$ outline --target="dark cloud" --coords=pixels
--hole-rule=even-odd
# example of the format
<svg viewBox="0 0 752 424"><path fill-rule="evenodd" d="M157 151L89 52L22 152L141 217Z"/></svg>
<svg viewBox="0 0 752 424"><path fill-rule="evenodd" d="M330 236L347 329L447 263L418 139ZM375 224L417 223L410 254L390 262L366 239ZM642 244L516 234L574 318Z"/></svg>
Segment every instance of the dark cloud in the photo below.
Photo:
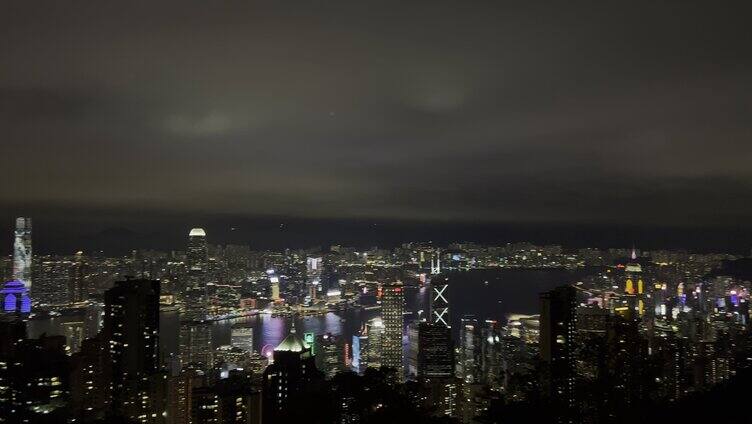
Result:
<svg viewBox="0 0 752 424"><path fill-rule="evenodd" d="M748 6L743 2L652 1L611 4L604 2L246 2L239 4L200 1L115 3L94 1L58 2L10 1L0 17L0 122L4 149L0 164L14 175L0 189L5 210L110 210L200 214L279 215L325 218L373 218L464 221L534 221L708 225L722 223L745 224L752 215L752 139L752 63Z"/></svg>

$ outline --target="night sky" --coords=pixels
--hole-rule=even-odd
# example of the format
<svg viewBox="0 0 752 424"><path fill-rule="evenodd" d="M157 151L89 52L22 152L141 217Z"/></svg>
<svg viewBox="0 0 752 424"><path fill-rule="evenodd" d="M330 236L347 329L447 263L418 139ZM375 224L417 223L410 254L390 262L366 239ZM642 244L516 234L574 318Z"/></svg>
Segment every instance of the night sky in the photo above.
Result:
<svg viewBox="0 0 752 424"><path fill-rule="evenodd" d="M245 2L194 1L126 2L4 1L0 17L0 162L5 171L0 193L3 226L9 229L11 216L28 215L56 238L86 228L94 232L114 228L131 231L171 224L182 237L183 225L230 226L235 219L278 226L278 221L321 222L413 222L432 226L497 225L571 225L711 228L716 226L749 228L752 221L752 30L749 1L510 2L504 1L419 2L311 1Z"/></svg>

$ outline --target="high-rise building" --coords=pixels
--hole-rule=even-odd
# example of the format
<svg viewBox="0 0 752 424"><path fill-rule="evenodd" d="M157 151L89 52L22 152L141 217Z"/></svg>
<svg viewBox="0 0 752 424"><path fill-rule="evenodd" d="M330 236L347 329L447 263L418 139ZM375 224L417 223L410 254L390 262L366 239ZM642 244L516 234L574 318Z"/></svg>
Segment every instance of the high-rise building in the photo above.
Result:
<svg viewBox="0 0 752 424"><path fill-rule="evenodd" d="M437 251L431 252L431 275L434 275L441 274L441 251L437 249L435 250Z"/></svg>
<svg viewBox="0 0 752 424"><path fill-rule="evenodd" d="M409 378L416 378L418 373L418 359L420 343L419 342L419 325L421 321L413 321L407 325L407 334L408 344L407 348L406 373Z"/></svg>
<svg viewBox="0 0 752 424"><path fill-rule="evenodd" d="M492 393L489 392L488 386L478 383L463 382L460 391L458 395L459 399L457 403L458 415L459 422L464 423L475 423L477 417L487 411L489 404L492 398Z"/></svg>
<svg viewBox="0 0 752 424"><path fill-rule="evenodd" d="M177 361L173 360L168 381L167 412L167 424L187 424L191 422L194 389L206 386L206 376L204 372L191 366L180 367Z"/></svg>
<svg viewBox="0 0 752 424"><path fill-rule="evenodd" d="M13 279L23 282L27 289L31 290L32 284L32 223L31 218L19 217L16 221L13 255Z"/></svg>
<svg viewBox="0 0 752 424"><path fill-rule="evenodd" d="M273 277L276 281L273 280L271 284L271 296L272 300L276 302L280 300L280 290L279 281L277 277Z"/></svg>
<svg viewBox="0 0 752 424"><path fill-rule="evenodd" d="M194 387L191 396L191 424L256 423L260 422L261 406L259 392L253 389L250 379L250 374L239 371L232 371L226 379L221 379L211 386Z"/></svg>
<svg viewBox="0 0 752 424"><path fill-rule="evenodd" d="M361 359L360 368L361 372L369 367L376 368L381 368L382 348L382 343L384 331L384 326L382 318L377 317L368 321L365 326L364 334L368 343L364 343L364 339L361 337L360 346L360 361Z"/></svg>
<svg viewBox="0 0 752 424"><path fill-rule="evenodd" d="M440 252L441 251L437 250L435 252L431 254L431 273L432 275L436 275L441 273L441 259Z"/></svg>
<svg viewBox="0 0 752 424"><path fill-rule="evenodd" d="M159 304L160 286L158 281L146 280L127 280L115 282L115 286L105 292L105 304L104 331L109 343L113 361L113 369L125 375L133 375L149 373L157 370L159 365Z"/></svg>
<svg viewBox="0 0 752 424"><path fill-rule="evenodd" d="M425 321L411 323L409 327L410 354L408 363L409 375L414 375L425 389L423 402L439 416L454 416L457 411L457 404L460 382L454 375L454 352L450 328L441 323Z"/></svg>
<svg viewBox="0 0 752 424"><path fill-rule="evenodd" d="M35 304L48 306L55 305L62 305L70 302L70 286L72 274L72 262L68 260L49 257L37 263L34 276L35 284L34 296Z"/></svg>
<svg viewBox="0 0 752 424"><path fill-rule="evenodd" d="M325 377L331 378L339 372L343 370L345 365L344 348L344 343L341 338L335 335L327 333L327 334L320 335L315 338L315 355L317 368L324 373Z"/></svg>
<svg viewBox="0 0 752 424"><path fill-rule="evenodd" d="M240 348L248 352L253 352L253 328L249 327L233 327L231 330L231 346Z"/></svg>
<svg viewBox="0 0 752 424"><path fill-rule="evenodd" d="M89 292L86 279L86 272L87 264L83 252L79 251L74 256L71 268L69 284L69 295L71 304L84 301L88 298Z"/></svg>
<svg viewBox="0 0 752 424"><path fill-rule="evenodd" d="M87 423L103 419L108 408L109 381L107 381L107 372L109 365L107 346L101 337L93 337L82 341L79 352L74 354L71 358L71 415L79 422Z"/></svg>
<svg viewBox="0 0 752 424"><path fill-rule="evenodd" d="M183 294L185 306L184 311L185 319L189 320L200 321L206 317L208 302L207 284L208 258L208 249L205 231L201 228L194 228L190 230L186 258L186 263L188 270L188 278L186 283L183 288Z"/></svg>
<svg viewBox="0 0 752 424"><path fill-rule="evenodd" d="M431 281L431 317L430 321L444 326L448 328L451 328L449 296L449 279L445 277L433 279Z"/></svg>
<svg viewBox="0 0 752 424"><path fill-rule="evenodd" d="M501 329L499 323L494 320L486 320L481 329L480 342L481 346L480 359L481 382L489 387L492 391L501 391L503 383L502 378L502 358Z"/></svg>
<svg viewBox="0 0 752 424"><path fill-rule="evenodd" d="M422 322L418 324L418 341L417 374L418 378L424 379L447 378L452 377L454 373L454 368L453 347L449 328L439 323Z"/></svg>
<svg viewBox="0 0 752 424"><path fill-rule="evenodd" d="M189 238L186 259L189 270L196 271L207 271L208 265L208 248L206 238L206 232L201 228L192 228L189 233Z"/></svg>
<svg viewBox="0 0 752 424"><path fill-rule="evenodd" d="M452 376L447 378L436 378L425 380L423 383L427 389L426 404L431 408L435 410L436 415L454 417L459 413L459 406L461 383L456 377Z"/></svg>
<svg viewBox="0 0 752 424"><path fill-rule="evenodd" d="M266 368L263 374L263 422L281 422L290 399L302 391L310 384L321 376L316 368L315 359L311 351L311 347L298 336L293 326L288 336L273 350L273 363Z"/></svg>
<svg viewBox="0 0 752 424"><path fill-rule="evenodd" d="M457 361L456 376L465 383L473 383L478 382L480 375L480 329L477 318L471 315L466 315L461 318L460 325L458 354Z"/></svg>
<svg viewBox="0 0 752 424"><path fill-rule="evenodd" d="M640 359L648 356L646 346L639 335L638 319L625 319L618 315L608 316L606 336L605 368L601 374L608 375L611 388L608 394L602 394L603 398L607 399L610 406L622 410L636 406L641 394L641 368L638 363Z"/></svg>
<svg viewBox="0 0 752 424"><path fill-rule="evenodd" d="M115 286L105 292L105 312L103 334L108 347L111 366L112 410L116 413L130 419L145 423L161 422L163 409L164 376L160 375L159 360L159 310L160 282L151 280L127 280L115 282Z"/></svg>
<svg viewBox="0 0 752 424"><path fill-rule="evenodd" d="M99 334L103 324L103 306L99 304L93 303L86 306L85 311L85 317L84 321L85 325L85 337L88 338L94 337Z"/></svg>
<svg viewBox="0 0 752 424"><path fill-rule="evenodd" d="M358 374L362 373L368 366L365 357L369 348L369 339L367 334L356 335L358 334L352 336L352 358L350 368L352 371Z"/></svg>
<svg viewBox="0 0 752 424"><path fill-rule="evenodd" d="M321 257L307 257L306 264L307 272L309 275L314 274L320 274L322 270L323 258Z"/></svg>
<svg viewBox="0 0 752 424"><path fill-rule="evenodd" d="M63 334L66 338L66 343L70 353L78 352L85 337L85 326L83 321L70 321L68 322L62 323Z"/></svg>
<svg viewBox="0 0 752 424"><path fill-rule="evenodd" d="M404 305L404 299L403 286L401 282L396 282L383 285L381 302L382 319L384 326L384 330L382 339L381 366L390 367L396 369L399 379L403 380L403 347L402 342L404 327L403 315Z"/></svg>
<svg viewBox="0 0 752 424"><path fill-rule="evenodd" d="M542 380L544 393L554 404L558 410L559 422L570 423L577 422L576 415L575 383L576 375L575 334L577 318L576 311L577 304L576 297L576 290L570 286L562 286L540 295L541 314L540 319L540 357L543 363L544 371Z"/></svg>
<svg viewBox="0 0 752 424"><path fill-rule="evenodd" d="M213 366L213 351L211 339L211 328L209 324L205 323L183 323L180 328L180 356L182 365L192 364L196 367L202 369L207 370Z"/></svg>

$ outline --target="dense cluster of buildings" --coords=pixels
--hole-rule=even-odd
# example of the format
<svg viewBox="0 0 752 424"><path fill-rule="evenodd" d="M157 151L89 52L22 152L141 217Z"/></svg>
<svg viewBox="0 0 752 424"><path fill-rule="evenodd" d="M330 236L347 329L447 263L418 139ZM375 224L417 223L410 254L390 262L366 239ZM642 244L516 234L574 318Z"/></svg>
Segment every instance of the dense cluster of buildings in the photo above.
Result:
<svg viewBox="0 0 752 424"><path fill-rule="evenodd" d="M394 249L357 250L340 246L281 252L256 252L245 246L211 246L203 229L190 230L185 252L134 251L130 256L115 258L79 252L67 257L31 256L31 219L18 218L12 258L7 259L0 329L4 342L0 348L0 422L18 422L257 423L287 422L298 419L344 423L415 416L426 422L448 420L465 423L514 422L520 411L543 422L582 423L616 422L718 386L752 364L749 306L750 283L744 276L723 272L723 262L742 258L726 255L700 255L678 252L639 252L627 249L567 251L558 246L511 244L499 247L465 243L439 248L429 243L408 243ZM504 321L457 312L451 299L451 271L494 268L590 268L585 278L540 294L538 315L509 314ZM255 314L301 315L323 313L350 308L380 311L378 316L364 321L355 335L298 332L294 324L280 344L257 349L251 327L232 327L229 345L214 346L211 335L212 320ZM179 313L179 352L168 356L160 348L160 312ZM65 320L58 334L29 338L28 323L59 316L79 318ZM428 311L406 311L405 290L420 286L430 292Z"/></svg>

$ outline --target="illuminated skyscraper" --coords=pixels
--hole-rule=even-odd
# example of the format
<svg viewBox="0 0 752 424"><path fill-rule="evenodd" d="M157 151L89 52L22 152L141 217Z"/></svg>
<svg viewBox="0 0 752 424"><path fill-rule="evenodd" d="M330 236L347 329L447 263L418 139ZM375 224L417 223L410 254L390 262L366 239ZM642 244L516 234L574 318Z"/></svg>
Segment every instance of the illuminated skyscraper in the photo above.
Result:
<svg viewBox="0 0 752 424"><path fill-rule="evenodd" d="M382 289L382 319L384 326L384 330L382 340L382 356L381 365L388 367L395 368L401 381L403 377L403 349L402 345L403 329L404 322L403 321L404 299L403 286L401 282L393 282L395 283L385 284Z"/></svg>
<svg viewBox="0 0 752 424"><path fill-rule="evenodd" d="M449 279L444 277L431 280L431 317L430 321L434 323L442 325L447 328L451 328L451 324L449 306Z"/></svg>
<svg viewBox="0 0 752 424"><path fill-rule="evenodd" d="M253 352L253 328L249 327L233 327L231 330L231 345L242 349L248 352Z"/></svg>
<svg viewBox="0 0 752 424"><path fill-rule="evenodd" d="M72 262L67 260L59 260L55 258L47 258L36 263L34 300L36 305L57 305L69 302L69 287L71 279Z"/></svg>
<svg viewBox="0 0 752 424"><path fill-rule="evenodd" d="M408 343L406 355L407 355L406 366L406 373L409 378L417 377L418 373L418 369L419 341L419 330L418 326L420 323L426 321L413 321L407 325L407 335Z"/></svg>
<svg viewBox="0 0 752 424"><path fill-rule="evenodd" d="M500 391L502 387L502 357L501 328L497 321L493 320L486 320L481 329L481 335L480 339L481 345L480 359L481 381L495 391Z"/></svg>
<svg viewBox="0 0 752 424"><path fill-rule="evenodd" d="M273 363L264 370L263 377L263 422L282 422L281 417L283 417L290 398L294 397L315 380L322 376L317 370L314 357L311 351L311 347L298 336L293 326L288 336L273 351Z"/></svg>
<svg viewBox="0 0 752 424"><path fill-rule="evenodd" d="M473 315L462 316L460 327L458 356L457 361L456 376L466 383L473 383L478 381L480 376L480 328L477 320Z"/></svg>
<svg viewBox="0 0 752 424"><path fill-rule="evenodd" d="M369 348L369 340L367 334L356 335L358 334L352 336L352 359L350 365L350 369L354 372L359 374L363 372L368 366L367 360L365 358Z"/></svg>
<svg viewBox="0 0 752 424"><path fill-rule="evenodd" d="M319 273L320 275L322 268L323 258L319 257L307 257L306 263L307 269L307 273L312 274Z"/></svg>
<svg viewBox="0 0 752 424"><path fill-rule="evenodd" d="M202 320L206 317L208 299L207 290L208 250L205 231L201 228L193 228L189 233L189 237L186 258L186 262L188 270L188 280L183 288L183 292L185 305L184 318L190 320Z"/></svg>
<svg viewBox="0 0 752 424"><path fill-rule="evenodd" d="M32 223L31 218L18 217L16 223L13 256L13 279L23 282L27 289L31 290L32 284Z"/></svg>
<svg viewBox="0 0 752 424"><path fill-rule="evenodd" d="M336 374L344 369L345 365L344 344L341 338L328 333L321 335L315 337L315 355L317 368L328 378L332 378Z"/></svg>
<svg viewBox="0 0 752 424"><path fill-rule="evenodd" d="M275 275L270 275L269 278L271 285L271 299L276 302L280 300L281 299L280 294L280 286L279 277Z"/></svg>
<svg viewBox="0 0 752 424"><path fill-rule="evenodd" d="M86 282L86 272L87 264L83 252L80 251L75 254L70 275L69 291L70 301L73 303L85 301L88 297L89 291Z"/></svg>
<svg viewBox="0 0 752 424"><path fill-rule="evenodd" d="M208 258L208 250L205 231L201 228L193 228L189 233L189 239L187 253L187 264L190 271L201 271L205 272L207 270Z"/></svg>
<svg viewBox="0 0 752 424"><path fill-rule="evenodd" d="M361 352L361 370L365 370L366 367L381 368L381 361L382 343L384 331L383 319L377 317L370 320L366 323L364 332L368 339L367 346L361 338L361 344L360 348Z"/></svg>
<svg viewBox="0 0 752 424"><path fill-rule="evenodd" d="M440 251L437 250L431 257L431 274L433 275L440 274L441 272L441 262Z"/></svg>

